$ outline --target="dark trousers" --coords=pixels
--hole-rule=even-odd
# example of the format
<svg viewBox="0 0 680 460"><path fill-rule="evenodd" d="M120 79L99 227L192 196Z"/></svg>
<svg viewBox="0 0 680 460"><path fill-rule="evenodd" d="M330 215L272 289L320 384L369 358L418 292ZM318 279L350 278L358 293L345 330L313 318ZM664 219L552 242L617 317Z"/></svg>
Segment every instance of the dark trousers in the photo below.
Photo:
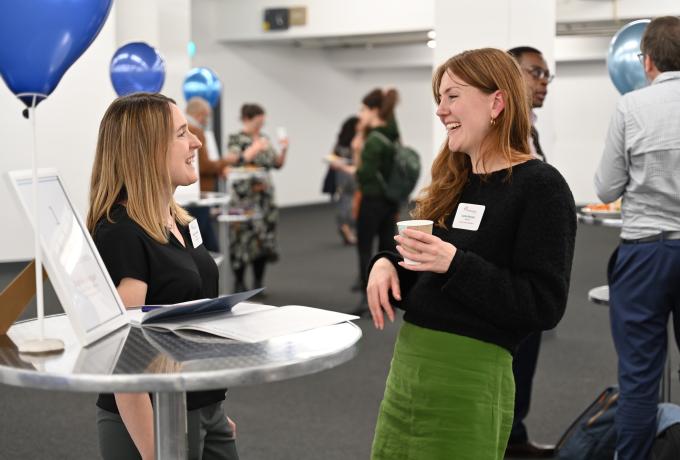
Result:
<svg viewBox="0 0 680 460"><path fill-rule="evenodd" d="M215 252L219 252L219 246L212 224L210 213L210 207L200 206L202 207L188 207L186 208L190 215L196 218L202 237L204 246L210 251Z"/></svg>
<svg viewBox="0 0 680 460"><path fill-rule="evenodd" d="M223 402L215 404L187 412L188 458L192 460L238 460L234 434L229 425L223 410ZM97 408L97 424L100 453L104 460L141 460L141 457L124 424L120 415Z"/></svg>
<svg viewBox="0 0 680 460"><path fill-rule="evenodd" d="M509 440L509 444L528 442L528 436L524 420L529 413L533 380L538 359L542 333L539 331L529 335L521 342L513 360L513 371L515 382L515 395L514 416L512 428Z"/></svg>
<svg viewBox="0 0 680 460"><path fill-rule="evenodd" d="M374 254L373 249L373 241L377 235L379 243L378 246L378 251L391 250L395 249L395 243L393 238L396 233L395 227L398 210L398 205L382 197L362 196L357 222L357 245L359 257L359 267L362 284L365 289L368 275L367 271L371 258Z"/></svg>
<svg viewBox="0 0 680 460"><path fill-rule="evenodd" d="M620 393L615 420L617 435L618 460L639 460L648 458L655 437L657 408L660 386L667 350L667 328L670 312L677 316L680 303L680 241L672 240L637 244L621 244L611 257L608 269L610 293L610 319L613 338L618 357L618 380Z"/></svg>

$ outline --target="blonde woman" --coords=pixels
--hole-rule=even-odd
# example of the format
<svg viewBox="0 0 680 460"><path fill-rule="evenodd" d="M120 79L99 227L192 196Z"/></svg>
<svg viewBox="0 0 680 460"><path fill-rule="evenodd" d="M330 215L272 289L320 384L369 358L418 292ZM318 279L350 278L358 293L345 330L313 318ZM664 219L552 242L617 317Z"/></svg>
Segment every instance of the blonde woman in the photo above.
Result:
<svg viewBox="0 0 680 460"><path fill-rule="evenodd" d="M398 253L379 253L373 260L367 288L368 303L376 328L384 328L384 314L394 320L393 304L405 310L404 323L398 337L375 432L372 459L414 459L502 460L513 420L514 386L511 357L521 340L531 332L554 327L562 316L566 305L576 228L574 200L564 179L553 167L531 157L527 140L530 126L528 100L520 69L510 56L496 48L466 51L451 58L434 72L433 89L438 115L448 136L432 167L432 181L418 199L414 217L435 221L433 235L408 230L396 237ZM418 262L414 265L404 264L402 257Z"/></svg>
<svg viewBox="0 0 680 460"><path fill-rule="evenodd" d="M218 270L209 253L189 228L197 225L191 216L174 201L173 192L177 186L189 185L197 180L193 162L200 143L195 135L190 132L185 117L172 100L159 94L138 93L117 99L110 105L101 122L91 181L90 198L87 226L124 304L129 307L145 304L164 304L218 296ZM154 459L153 417L150 396L145 393L135 394L101 394L98 399L97 423L101 456L105 459ZM237 459L234 434L235 426L224 414L222 406L226 390L187 393L189 453L191 459Z"/></svg>

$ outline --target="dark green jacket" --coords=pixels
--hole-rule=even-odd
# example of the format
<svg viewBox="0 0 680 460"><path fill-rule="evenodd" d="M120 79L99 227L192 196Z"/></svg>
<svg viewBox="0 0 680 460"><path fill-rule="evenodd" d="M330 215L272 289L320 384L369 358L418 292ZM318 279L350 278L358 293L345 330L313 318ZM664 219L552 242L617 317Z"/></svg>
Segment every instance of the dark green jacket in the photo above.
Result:
<svg viewBox="0 0 680 460"><path fill-rule="evenodd" d="M391 119L386 126L374 128L367 135L361 155L361 162L359 167L356 172L357 179L360 189L365 196L384 196L384 188L378 180L378 172L380 172L385 180L387 180L392 167L395 150L392 145L388 145L373 131L378 131L384 135L393 142L399 138L399 131L395 120Z"/></svg>

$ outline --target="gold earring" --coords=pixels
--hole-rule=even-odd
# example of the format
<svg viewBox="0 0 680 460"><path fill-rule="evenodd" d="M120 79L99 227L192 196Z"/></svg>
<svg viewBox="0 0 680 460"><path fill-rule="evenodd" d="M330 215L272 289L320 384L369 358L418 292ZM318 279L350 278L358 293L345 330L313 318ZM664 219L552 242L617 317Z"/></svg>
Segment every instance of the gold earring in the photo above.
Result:
<svg viewBox="0 0 680 460"><path fill-rule="evenodd" d="M496 119L492 117L491 116L490 122L490 126L495 126L496 122Z"/></svg>

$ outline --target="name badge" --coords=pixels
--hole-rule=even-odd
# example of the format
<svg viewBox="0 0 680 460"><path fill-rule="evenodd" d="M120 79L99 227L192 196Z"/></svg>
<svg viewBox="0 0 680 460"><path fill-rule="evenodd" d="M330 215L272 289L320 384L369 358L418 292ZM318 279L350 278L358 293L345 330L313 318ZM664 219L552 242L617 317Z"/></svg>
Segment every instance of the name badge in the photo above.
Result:
<svg viewBox="0 0 680 460"><path fill-rule="evenodd" d="M189 229L190 235L192 242L194 248L196 248L202 244L203 242L198 223L196 219L195 219L189 223Z"/></svg>
<svg viewBox="0 0 680 460"><path fill-rule="evenodd" d="M485 208L486 206L482 205L463 203L459 203L452 225L452 228L464 229L465 230L477 231L480 225Z"/></svg>

